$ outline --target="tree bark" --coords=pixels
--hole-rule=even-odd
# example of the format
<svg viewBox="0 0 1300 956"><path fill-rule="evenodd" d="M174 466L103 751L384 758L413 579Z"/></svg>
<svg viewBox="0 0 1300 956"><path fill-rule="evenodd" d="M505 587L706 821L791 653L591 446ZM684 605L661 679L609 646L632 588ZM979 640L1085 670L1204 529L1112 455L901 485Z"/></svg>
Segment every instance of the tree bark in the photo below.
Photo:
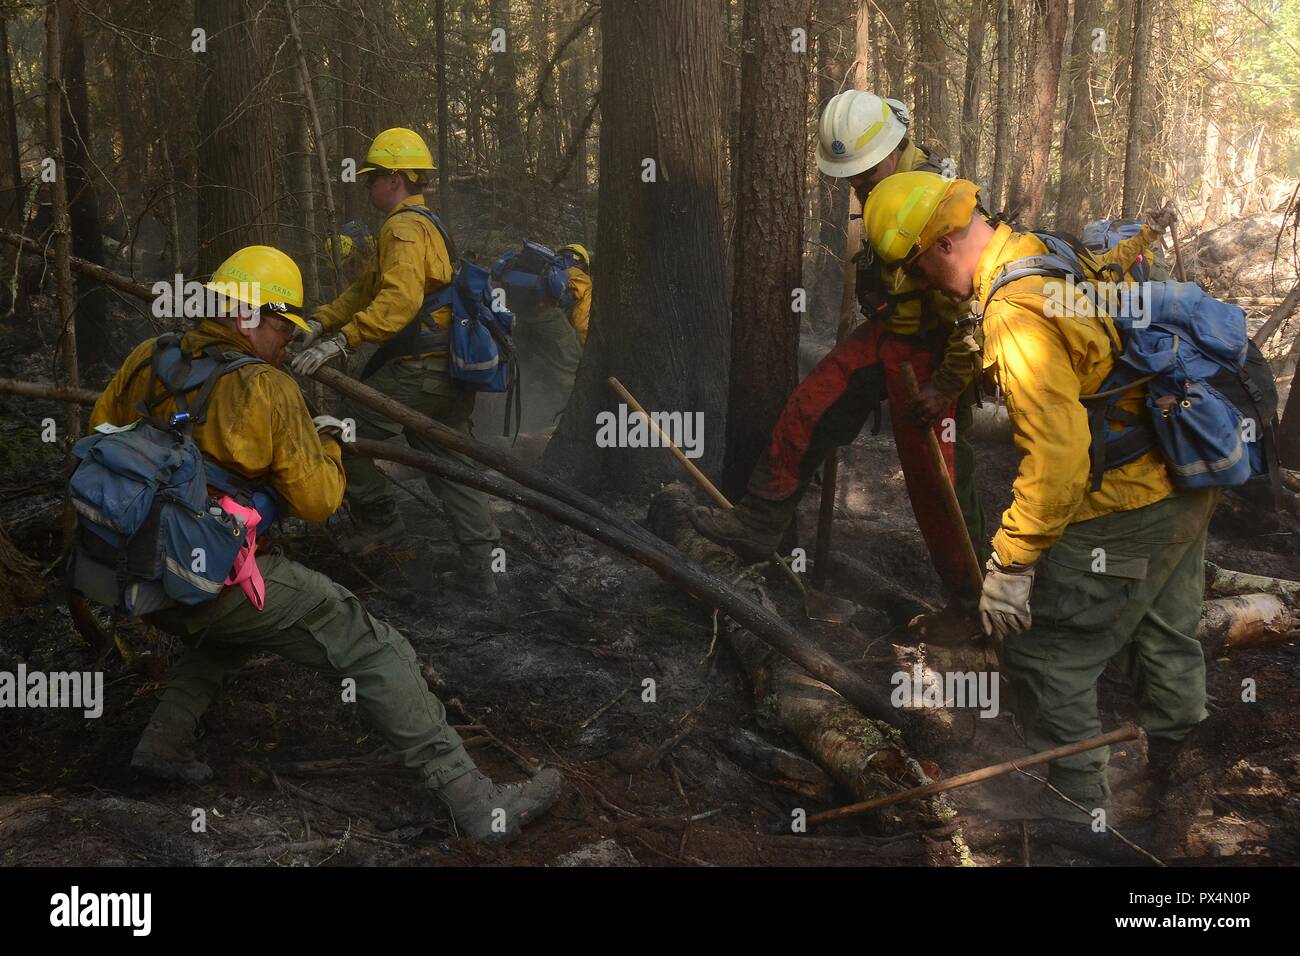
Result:
<svg viewBox="0 0 1300 956"><path fill-rule="evenodd" d="M722 488L731 497L740 498L756 460L766 446L785 401L798 382L798 342L803 311L793 311L795 295L808 307L802 276L806 127L809 56L791 51L791 29L808 26L811 0L769 0L746 4L743 27L741 89L742 133L736 214L730 381Z"/></svg>
<svg viewBox="0 0 1300 956"><path fill-rule="evenodd" d="M446 0L435 0L434 9L435 55L435 76L437 88L437 146L439 214L444 223L450 227L451 222L448 143L451 132L449 109L449 91L447 83L446 27Z"/></svg>
<svg viewBox="0 0 1300 956"><path fill-rule="evenodd" d="M727 382L727 305L720 206L722 119L720 104L721 6L692 0L627 0L606 8L603 22L600 161L597 231L601 250L594 260L592 327L569 405L545 453L545 464L582 488L633 492L676 478L676 462L662 448L601 448L596 445L596 415L613 404L605 379L616 375L652 409L702 415L707 431L698 465L707 473L721 464Z"/></svg>
<svg viewBox="0 0 1300 956"><path fill-rule="evenodd" d="M69 262L71 255L71 235L68 204L66 161L63 153L64 143L62 120L63 108L62 97L61 0L47 0L46 17L46 127L48 146L55 170L54 180L49 184L53 218L55 282L61 333L57 347L63 373L61 385L74 389L80 385L76 328L74 320L74 292ZM77 405L69 405L65 418L65 439L74 440L81 435L81 415Z"/></svg>
<svg viewBox="0 0 1300 956"><path fill-rule="evenodd" d="M952 155L953 145L948 128L946 86L948 73L947 52L938 0L914 0L914 21L916 36L914 47L914 66L918 92L914 104L913 138L940 145L946 155Z"/></svg>
<svg viewBox="0 0 1300 956"><path fill-rule="evenodd" d="M1145 161L1142 157L1146 119L1144 115L1145 94L1152 29L1153 0L1134 0L1132 63L1129 86L1128 129L1124 163L1122 214L1126 218L1136 215L1145 183Z"/></svg>
<svg viewBox="0 0 1300 956"><path fill-rule="evenodd" d="M990 179L989 206L993 211L1005 211L1002 197L1005 184L1010 142L1011 43L1010 0L997 0L997 82L995 94L995 125L993 165Z"/></svg>
<svg viewBox="0 0 1300 956"><path fill-rule="evenodd" d="M72 0L60 0L63 107L61 130L64 160L59 173L65 178L69 210L72 251L81 258L101 264L105 261L97 191L93 180L94 170L90 143L92 136L86 78L84 40L79 6ZM110 359L110 342L107 332L107 297L103 287L79 280L76 285L75 319L77 336L84 354L103 360Z"/></svg>
<svg viewBox="0 0 1300 956"><path fill-rule="evenodd" d="M808 284L813 324L818 325L837 316L840 293L840 281L846 249L844 225L847 219L850 188L846 179L827 177L813 171L818 245L812 252L813 278ZM817 98L815 123L826 103L844 87L846 70L853 64L853 24L852 5L846 0L818 0L817 13L820 29L817 41Z"/></svg>
<svg viewBox="0 0 1300 956"><path fill-rule="evenodd" d="M1092 101L1092 58L1093 0L1075 0L1075 13L1069 65L1069 97L1062 136L1061 176L1058 193L1055 225L1056 229L1078 235L1088 218L1092 192L1091 172L1096 142Z"/></svg>
<svg viewBox="0 0 1300 956"><path fill-rule="evenodd" d="M0 127L0 220L8 230L16 228L21 221L25 202L20 157L20 147L13 87L12 67L6 19L0 17L0 70L4 71L0 79Z"/></svg>
<svg viewBox="0 0 1300 956"><path fill-rule="evenodd" d="M1066 0L1032 0L1030 7L1030 32L1028 110L1024 119L1027 134L1016 150L1007 207L1019 211L1019 218L1028 227L1037 228L1040 222L1047 179L1060 77L1062 48L1068 9Z"/></svg>
<svg viewBox="0 0 1300 956"><path fill-rule="evenodd" d="M496 178L504 184L515 186L524 175L524 136L518 99L518 69L517 58L518 38L511 29L509 0L489 0L490 29L504 29L506 33L505 52L490 53L493 66L493 91L499 162L496 171Z"/></svg>
<svg viewBox="0 0 1300 956"><path fill-rule="evenodd" d="M199 249L198 271L208 275L236 249L252 244L279 245L275 220L276 185L270 107L256 95L262 76L259 39L248 0L195 0L195 24L206 31L206 51L196 55L198 92L197 129L198 174L196 196Z"/></svg>
<svg viewBox="0 0 1300 956"><path fill-rule="evenodd" d="M957 171L962 178L979 182L979 156L981 124L980 110L983 51L987 22L989 0L973 0L970 13L961 115L960 150Z"/></svg>

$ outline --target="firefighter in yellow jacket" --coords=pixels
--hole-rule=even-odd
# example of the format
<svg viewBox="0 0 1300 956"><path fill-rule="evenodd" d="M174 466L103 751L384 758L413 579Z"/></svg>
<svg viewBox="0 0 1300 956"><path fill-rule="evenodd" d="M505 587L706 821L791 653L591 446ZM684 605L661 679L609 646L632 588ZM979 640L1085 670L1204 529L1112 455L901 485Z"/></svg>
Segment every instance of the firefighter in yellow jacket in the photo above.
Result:
<svg viewBox="0 0 1300 956"><path fill-rule="evenodd" d="M523 784L499 786L479 772L423 677L417 655L403 634L369 614L354 595L329 579L259 542L255 563L262 590L228 586L211 602L156 611L148 621L180 638L189 647L168 675L158 704L133 755L132 766L151 775L196 784L211 779L212 771L193 751L197 723L220 692L226 675L250 657L271 652L317 672L356 681L357 701L386 742L449 808L461 829L474 839L501 843L553 803L563 782L556 770L547 770ZM308 328L300 315L303 295L300 271L286 254L264 245L240 249L215 272L209 286L229 307L221 317L208 318L182 338L180 346L189 356L254 354L261 361L237 367L213 381L204 413L192 403L202 393L200 382L190 390L188 407L199 416L191 434L206 460L247 486L278 498L287 512L311 522L323 522L337 509L344 492L344 474L337 434L339 420L322 416L313 421L295 380L279 369L296 327ZM138 345L97 401L89 424L126 426L140 417L140 404L153 402L150 412L166 420L178 403L160 388L151 367L156 339Z"/></svg>
<svg viewBox="0 0 1300 956"><path fill-rule="evenodd" d="M402 404L468 435L476 396L453 381L448 368L450 305L417 320L425 296L452 281L454 264L442 235L428 216L421 190L423 175L434 166L430 152L419 135L408 129L384 130L372 143L363 170L372 204L387 216L379 232L378 252L360 278L333 302L316 310L302 351L292 362L293 371L308 376L328 360L347 355L367 341L381 346L363 374L368 384ZM500 537L484 493L429 475L427 483L444 504L460 551L460 567L441 579L485 600L498 592L491 558ZM389 484L370 459L347 459L347 504L357 528L348 549L359 556L403 540L405 531ZM402 426L368 409L348 403L340 415L355 420L360 437L387 440L401 434ZM420 435L407 435L408 442L420 451L472 465L467 459ZM415 319L420 325L404 333Z"/></svg>
<svg viewBox="0 0 1300 956"><path fill-rule="evenodd" d="M1150 767L1157 779L1166 773L1183 739L1205 715L1205 663L1196 635L1203 588L1203 556L1208 524L1218 496L1215 489L1176 491L1157 450L1103 471L1099 488L1092 490L1090 418L1079 396L1096 393L1114 365L1115 325L1081 288L1066 280L1029 274L989 292L1004 265L1047 250L1038 237L987 220L978 209L975 184L922 172L893 177L872 194L864 210L864 226L879 257L900 267L917 282L960 300L973 296L983 317L983 368L994 376L1005 396L1020 460L1011 500L993 540L979 609L987 632L1002 640L1003 669L1012 682L1027 742L1036 751L1100 734L1096 684L1110 659L1127 664L1137 681L1140 721L1148 734ZM1048 780L1088 809L1105 805L1107 750L1098 749L1053 762ZM1122 269L1174 219L1169 207L1148 218L1148 229L1103 257L1080 257L1098 277L1104 262L1115 261ZM1139 417L1147 413L1139 387L1120 406ZM1046 795L1040 812L1074 814L1067 805Z"/></svg>

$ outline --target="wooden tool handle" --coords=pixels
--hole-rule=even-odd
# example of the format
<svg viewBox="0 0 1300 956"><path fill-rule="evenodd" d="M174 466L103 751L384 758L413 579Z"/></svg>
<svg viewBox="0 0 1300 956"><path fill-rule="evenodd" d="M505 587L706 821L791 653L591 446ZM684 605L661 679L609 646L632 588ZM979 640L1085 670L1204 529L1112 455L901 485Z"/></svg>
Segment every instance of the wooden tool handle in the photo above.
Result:
<svg viewBox="0 0 1300 956"><path fill-rule="evenodd" d="M622 384L616 377L610 376L606 381L626 404L642 415L661 441L675 455L695 481L722 507L727 510L733 510L733 505L711 481L691 462L662 430L636 399Z"/></svg>
<svg viewBox="0 0 1300 956"><path fill-rule="evenodd" d="M982 592L983 578L961 507L937 438L932 427L924 427L933 468L939 473L942 492L942 506L958 546L961 550L967 583L972 597ZM900 366L906 395L913 402L919 394L919 386L912 364L903 361ZM905 414L905 409L894 409L894 414Z"/></svg>

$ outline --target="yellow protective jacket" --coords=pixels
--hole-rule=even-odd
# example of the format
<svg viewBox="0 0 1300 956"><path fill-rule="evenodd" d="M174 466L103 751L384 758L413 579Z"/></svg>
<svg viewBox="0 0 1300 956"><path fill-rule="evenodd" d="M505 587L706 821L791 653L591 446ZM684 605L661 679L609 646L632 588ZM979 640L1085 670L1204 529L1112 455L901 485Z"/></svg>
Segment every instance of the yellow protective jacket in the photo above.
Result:
<svg viewBox="0 0 1300 956"><path fill-rule="evenodd" d="M579 266L575 265L567 270L568 290L573 300L568 311L568 319L584 348L587 340L591 305L592 282L590 275Z"/></svg>
<svg viewBox="0 0 1300 956"><path fill-rule="evenodd" d="M339 507L346 483L339 444L331 438L319 439L297 382L288 374L262 362L241 367L222 376L212 390L205 421L193 427L193 437L200 450L231 472L257 482L268 482L285 500L294 514L307 521L323 522ZM102 423L124 426L141 417L136 406L150 395L152 375L151 362L155 339L146 340L134 349L97 401L90 416L91 429ZM222 350L251 353L247 340L219 323L207 319L183 337L181 347L196 358L211 344ZM176 409L171 399L160 404L157 414L164 418Z"/></svg>
<svg viewBox="0 0 1300 956"><path fill-rule="evenodd" d="M956 323L969 312L969 303L957 303L938 292L920 293L916 284L899 269L881 270L880 279L888 296L911 296L896 304L886 326L889 333L900 336L911 336L934 332L935 324L939 326L944 342L943 358L931 378L931 383L941 394L954 398L961 393L974 377L975 367L974 354L966 342L965 333ZM943 169L936 155L910 141L898 161L894 174L921 170L939 172Z"/></svg>
<svg viewBox="0 0 1300 956"><path fill-rule="evenodd" d="M1139 508L1163 499L1174 490L1161 456L1155 451L1105 473L1099 491L1090 491L1090 434L1087 413L1078 396L1096 392L1112 369L1114 326L1109 317L1095 312L1091 300L1060 279L1031 275L1001 287L983 309L983 366L993 374L1005 398L1020 459L1012 500L992 543L1002 563L1032 564L1058 540L1067 525L1113 512ZM998 226L978 262L974 278L975 300L983 301L1001 265L1026 256L1044 254L1044 244L1032 234L1016 233L1006 224ZM1146 229L1141 236L1131 238L1095 261L1129 265L1144 246L1136 240L1155 237ZM1123 398L1119 406L1134 413L1145 407L1139 388Z"/></svg>
<svg viewBox="0 0 1300 956"><path fill-rule="evenodd" d="M386 218L379 232L377 252L359 278L333 302L318 309L312 317L328 332L340 330L346 335L349 348L356 349L362 342L383 343L403 329L419 311L425 295L450 283L453 276L453 265L446 245L436 227L422 215L400 212L403 207L425 205L422 195L417 194L406 199ZM431 318L438 328L446 330L450 324L451 306L436 311ZM446 349L423 354L446 356Z"/></svg>

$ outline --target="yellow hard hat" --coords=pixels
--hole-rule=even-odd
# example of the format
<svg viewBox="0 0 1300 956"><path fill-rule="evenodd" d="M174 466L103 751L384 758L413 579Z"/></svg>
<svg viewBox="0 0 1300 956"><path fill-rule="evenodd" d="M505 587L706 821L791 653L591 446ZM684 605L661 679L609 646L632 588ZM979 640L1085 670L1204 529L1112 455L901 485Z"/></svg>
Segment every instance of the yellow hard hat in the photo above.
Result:
<svg viewBox="0 0 1300 956"><path fill-rule="evenodd" d="M947 178L933 172L907 172L888 176L871 192L863 209L863 227L873 248L882 261L891 265L903 263L924 252L938 239L967 225L976 208L978 187L971 181Z"/></svg>
<svg viewBox="0 0 1300 956"><path fill-rule="evenodd" d="M344 234L339 234L339 249L340 259L345 259L349 257L353 250L353 241L351 237ZM332 237L327 235L324 240L324 246L327 255L332 255L333 249L333 244Z"/></svg>
<svg viewBox="0 0 1300 956"><path fill-rule="evenodd" d="M375 171L418 171L433 170L435 166L429 149L420 135L408 128L390 128L377 135L371 144L365 160L366 165L357 172L364 173Z"/></svg>
<svg viewBox="0 0 1300 956"><path fill-rule="evenodd" d="M582 262L586 266L590 266L590 257L587 249L582 245L578 243L569 243L562 247L559 251L572 251Z"/></svg>
<svg viewBox="0 0 1300 956"><path fill-rule="evenodd" d="M293 260L280 250L265 245L254 245L237 250L218 267L205 287L224 296L229 300L258 308L265 308L269 313L281 315L305 330L311 330L301 316L303 301L303 284L300 270Z"/></svg>

